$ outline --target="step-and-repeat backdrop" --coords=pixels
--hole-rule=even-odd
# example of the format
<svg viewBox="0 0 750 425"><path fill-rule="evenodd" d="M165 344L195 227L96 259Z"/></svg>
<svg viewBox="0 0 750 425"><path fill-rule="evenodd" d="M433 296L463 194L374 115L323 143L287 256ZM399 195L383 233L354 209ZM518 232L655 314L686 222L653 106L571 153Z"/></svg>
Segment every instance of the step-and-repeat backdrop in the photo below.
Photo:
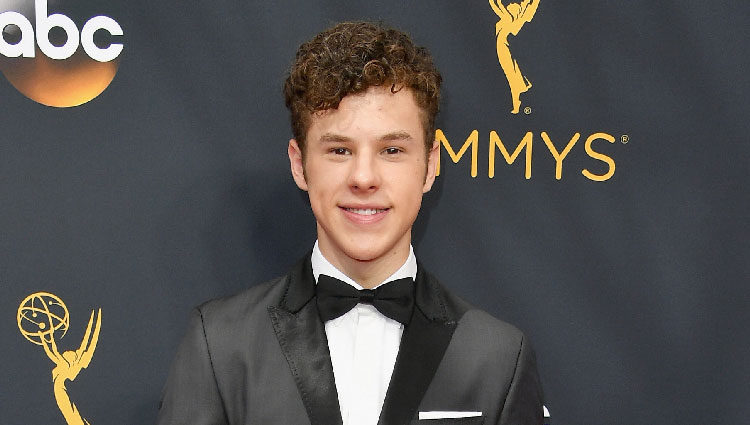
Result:
<svg viewBox="0 0 750 425"><path fill-rule="evenodd" d="M298 44L334 22L354 19L381 20L406 31L431 50L444 76L444 101L435 138L441 142L440 174L416 225L414 248L425 265L462 297L526 331L535 345L552 424L740 424L750 418L750 329L748 224L749 34L750 7L745 2L555 0L478 0L144 1L0 0L0 373L0 424L31 424L146 424L154 422L161 389L190 309L204 300L233 293L285 272L314 242L314 221L305 195L292 184L285 151L291 132L281 94L282 81Z"/></svg>

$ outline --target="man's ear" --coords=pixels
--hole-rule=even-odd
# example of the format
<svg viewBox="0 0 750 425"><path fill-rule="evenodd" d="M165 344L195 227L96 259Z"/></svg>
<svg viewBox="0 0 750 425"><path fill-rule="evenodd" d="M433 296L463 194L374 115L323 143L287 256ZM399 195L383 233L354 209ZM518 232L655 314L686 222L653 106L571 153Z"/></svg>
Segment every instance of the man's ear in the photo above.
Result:
<svg viewBox="0 0 750 425"><path fill-rule="evenodd" d="M301 190L307 191L308 189L304 171L304 167L301 149L295 139L290 139L288 147L288 153L291 171L294 181Z"/></svg>
<svg viewBox="0 0 750 425"><path fill-rule="evenodd" d="M428 192L431 188L436 178L437 166L439 159L439 142L434 140L432 147L427 155L427 170L424 184L423 189L423 193Z"/></svg>

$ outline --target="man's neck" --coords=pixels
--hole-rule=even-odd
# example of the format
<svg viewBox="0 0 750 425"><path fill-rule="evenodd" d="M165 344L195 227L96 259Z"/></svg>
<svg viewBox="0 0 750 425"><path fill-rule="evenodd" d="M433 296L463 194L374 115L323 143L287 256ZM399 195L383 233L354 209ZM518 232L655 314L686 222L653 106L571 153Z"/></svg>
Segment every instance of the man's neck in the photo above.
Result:
<svg viewBox="0 0 750 425"><path fill-rule="evenodd" d="M411 245L407 243L405 247L401 246L376 259L367 261L358 260L350 257L341 252L326 246L325 242L318 240L318 246L324 258L340 271L364 288L369 289L373 288L381 283L403 266L409 256L411 249ZM340 255L336 255L337 251Z"/></svg>

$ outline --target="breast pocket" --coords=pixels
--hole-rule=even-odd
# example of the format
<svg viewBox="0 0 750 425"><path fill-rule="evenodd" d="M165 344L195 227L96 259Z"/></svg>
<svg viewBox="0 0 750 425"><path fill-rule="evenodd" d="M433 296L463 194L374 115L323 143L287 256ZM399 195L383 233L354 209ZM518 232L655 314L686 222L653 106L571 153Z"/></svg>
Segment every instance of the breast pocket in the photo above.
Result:
<svg viewBox="0 0 750 425"><path fill-rule="evenodd" d="M429 419L415 420L411 421L410 425L480 425L484 424L484 417L479 416L477 417L455 418Z"/></svg>

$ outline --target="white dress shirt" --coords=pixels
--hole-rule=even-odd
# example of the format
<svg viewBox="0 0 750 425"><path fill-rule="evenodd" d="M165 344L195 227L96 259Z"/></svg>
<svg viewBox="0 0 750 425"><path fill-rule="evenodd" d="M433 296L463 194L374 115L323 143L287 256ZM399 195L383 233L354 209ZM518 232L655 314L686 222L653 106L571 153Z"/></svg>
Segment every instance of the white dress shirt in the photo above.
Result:
<svg viewBox="0 0 750 425"><path fill-rule="evenodd" d="M403 331L402 324L383 315L370 304L357 304L353 309L338 318L326 322L325 327L342 418L344 425L376 425L380 415L397 356ZM321 273L333 277L349 284L359 290L364 288L340 271L324 258L316 240L311 257L312 270L316 283ZM395 280L408 277L415 279L417 271L416 259L411 246L410 253L405 263L394 273L378 285Z"/></svg>

